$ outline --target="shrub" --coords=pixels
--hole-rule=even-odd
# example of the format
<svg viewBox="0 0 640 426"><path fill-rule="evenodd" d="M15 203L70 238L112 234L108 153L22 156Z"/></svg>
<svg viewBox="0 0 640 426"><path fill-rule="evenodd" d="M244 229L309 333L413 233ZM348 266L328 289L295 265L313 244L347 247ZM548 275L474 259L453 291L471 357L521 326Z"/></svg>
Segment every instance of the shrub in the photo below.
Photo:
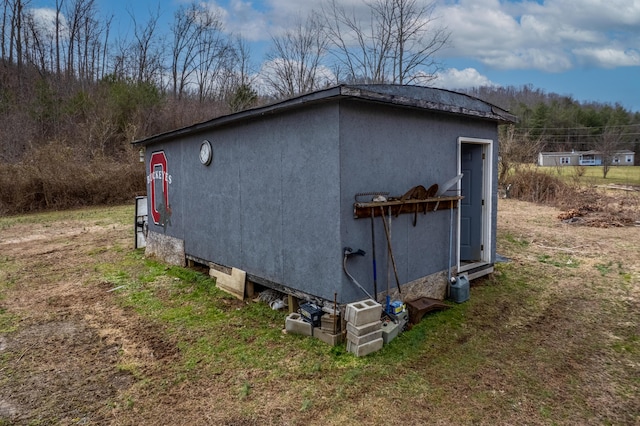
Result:
<svg viewBox="0 0 640 426"><path fill-rule="evenodd" d="M0 166L0 215L15 214L43 210L71 208L80 206L114 204L129 201L137 195L145 191L144 176L144 167L138 160L138 155L130 147L126 156L118 160L99 154L92 157L84 155L79 151L58 141L32 150L23 162Z"/></svg>
<svg viewBox="0 0 640 426"><path fill-rule="evenodd" d="M573 192L568 186L559 179L549 174L527 169L518 169L506 178L505 185L509 187L509 197L531 202L549 204L554 204L559 197L564 196Z"/></svg>

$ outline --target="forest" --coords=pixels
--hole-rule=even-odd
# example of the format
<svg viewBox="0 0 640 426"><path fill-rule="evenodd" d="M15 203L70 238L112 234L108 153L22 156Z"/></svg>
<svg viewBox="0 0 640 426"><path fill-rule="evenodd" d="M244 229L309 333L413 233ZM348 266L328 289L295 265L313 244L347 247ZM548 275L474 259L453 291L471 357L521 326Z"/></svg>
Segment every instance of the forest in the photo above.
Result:
<svg viewBox="0 0 640 426"><path fill-rule="evenodd" d="M322 3L317 12L296 23L291 30L271 37L271 45L264 57L254 57L244 38L226 32L220 14L198 2L182 5L173 16L168 29L159 27L160 12L150 12L144 21L131 15L131 35L126 40L113 33L112 18L100 15L95 0L57 0L47 15L31 7L30 0L2 0L0 11L0 215L87 205L121 203L145 192L143 167L130 143L137 139L340 83L389 83L437 86L436 71L442 67L436 53L447 44L450 33L432 19L433 6L419 6L414 0L374 1L368 3L374 27L365 29L333 0ZM534 162L538 151L630 149L640 153L640 112L629 111L618 104L580 102L567 95L559 95L526 85L519 87L480 87L463 91L513 112L520 119L515 125L501 129L501 157L508 162ZM347 32L361 41L356 46L346 46Z"/></svg>

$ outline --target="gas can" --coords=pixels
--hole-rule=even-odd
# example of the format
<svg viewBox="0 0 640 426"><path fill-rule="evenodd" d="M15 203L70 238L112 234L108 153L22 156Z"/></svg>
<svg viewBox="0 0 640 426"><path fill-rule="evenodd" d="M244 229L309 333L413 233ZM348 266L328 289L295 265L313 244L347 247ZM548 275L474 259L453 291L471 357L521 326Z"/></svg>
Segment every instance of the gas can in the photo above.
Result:
<svg viewBox="0 0 640 426"><path fill-rule="evenodd" d="M450 299L457 303L462 303L468 300L470 296L470 284L467 275L461 275L457 277L456 281L450 284Z"/></svg>

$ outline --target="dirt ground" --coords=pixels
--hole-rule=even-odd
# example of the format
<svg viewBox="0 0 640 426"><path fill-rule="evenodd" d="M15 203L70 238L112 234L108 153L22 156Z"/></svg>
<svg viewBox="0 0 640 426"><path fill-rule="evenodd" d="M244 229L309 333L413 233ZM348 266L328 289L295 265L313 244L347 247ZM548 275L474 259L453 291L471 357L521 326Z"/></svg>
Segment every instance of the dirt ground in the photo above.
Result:
<svg viewBox="0 0 640 426"><path fill-rule="evenodd" d="M177 348L138 316L119 307L109 291L111 284L95 282L96 274L87 265L108 261L114 247L131 247L130 227L112 224L86 227L76 221L62 221L55 224L24 224L0 231L0 256L14 260L20 267L14 271L3 271L4 279L16 283L0 306L21 318L17 332L0 335L0 356L11 356L13 362L3 370L0 382L0 423L10 420L19 423L55 418L62 424L81 424L89 420L94 424L108 423L113 420L103 404L122 390L128 388L135 380L131 373L116 366L125 358L137 360L152 369L177 353Z"/></svg>
<svg viewBox="0 0 640 426"><path fill-rule="evenodd" d="M0 424L131 424L132 418L118 418L122 407L110 406L106 401L120 401L117 396L141 379L122 365L133 363L143 370L143 377L161 377L166 374L168 365L179 353L176 343L155 326L117 303L110 283L100 282L93 265L106 262L132 247L131 226L108 223L89 225L71 220L42 224L20 223L0 230L0 265L14 265L0 272L0 280L11 284L0 302L0 311L21 318L16 329L0 334L0 359L6 360L0 372ZM512 200L502 200L500 206L499 225L503 231L525 236L534 251L553 253L581 252L594 266L601 262L601 253L609 253L612 259L629 259L630 273L640 277L638 256L640 228L615 226L597 235L591 227L562 222L557 210ZM197 422L215 424L195 413L186 414L184 401L197 398L205 404L213 404L207 388L197 389L192 387L172 387L162 400L143 402L156 419L163 418L163 423ZM582 315L583 299L577 297L569 307L548 310L548 317L525 321L526 315L512 316L522 323L506 323L515 330L539 322L547 323L539 339L554 339L567 331L555 322L554 316L571 314ZM622 300L640 310L639 288L629 288L626 294L611 296L617 303ZM580 369L583 373L594 374L591 380L595 387L610 386L607 377L597 376L597 367ZM584 403L606 411L610 402L598 392ZM566 285L565 294L576 290L568 280L557 285ZM527 263L527 255L515 256L513 262ZM630 401L628 409L639 408L638 402ZM143 415L139 419L141 423L154 424ZM224 411L225 401L219 401L219 410ZM622 324L621 327L637 327L637 324ZM576 369L575 365L567 364L566 369Z"/></svg>

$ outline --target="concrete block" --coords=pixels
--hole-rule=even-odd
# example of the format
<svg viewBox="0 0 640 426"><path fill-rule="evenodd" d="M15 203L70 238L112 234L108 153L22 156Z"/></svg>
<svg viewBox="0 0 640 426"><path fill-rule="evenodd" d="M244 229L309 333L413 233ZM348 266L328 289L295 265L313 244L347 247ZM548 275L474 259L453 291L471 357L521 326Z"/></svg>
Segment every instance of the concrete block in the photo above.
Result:
<svg viewBox="0 0 640 426"><path fill-rule="evenodd" d="M397 324L392 321L386 321L382 324L381 331L384 344L388 344L390 342L396 337L397 337L401 329L401 325Z"/></svg>
<svg viewBox="0 0 640 426"><path fill-rule="evenodd" d="M348 304L346 308L346 320L356 326L360 326L380 319L382 311L382 306L371 298L363 301Z"/></svg>
<svg viewBox="0 0 640 426"><path fill-rule="evenodd" d="M352 353L359 357L365 356L371 353L375 352L379 350L383 347L383 340L384 339L380 338L361 345L358 345L348 340L347 341L347 351Z"/></svg>
<svg viewBox="0 0 640 426"><path fill-rule="evenodd" d="M313 336L326 343L332 346L336 346L338 344L342 342L342 333L339 332L335 334L331 332L323 330L320 328L315 328L313 331Z"/></svg>
<svg viewBox="0 0 640 426"><path fill-rule="evenodd" d="M321 317L321 327L324 331L333 332L335 327L335 331L337 332L341 330L341 323L339 315L335 315L326 313Z"/></svg>
<svg viewBox="0 0 640 426"><path fill-rule="evenodd" d="M346 328L347 332L350 332L356 336L360 336L371 333L375 331L380 329L383 323L379 319L373 322L359 326L357 326L351 323L347 323Z"/></svg>
<svg viewBox="0 0 640 426"><path fill-rule="evenodd" d="M155 256L167 263L172 265L185 266L186 264L185 245L184 240L169 236L149 230L146 239L145 256Z"/></svg>
<svg viewBox="0 0 640 426"><path fill-rule="evenodd" d="M357 336L347 330L347 340L357 345L361 345L380 338L382 337L382 330L381 329L365 335Z"/></svg>
<svg viewBox="0 0 640 426"><path fill-rule="evenodd" d="M313 336L313 326L309 323L304 320L300 314L296 313L291 313L286 317L285 324L285 329L288 333L295 334L299 334L307 336Z"/></svg>

